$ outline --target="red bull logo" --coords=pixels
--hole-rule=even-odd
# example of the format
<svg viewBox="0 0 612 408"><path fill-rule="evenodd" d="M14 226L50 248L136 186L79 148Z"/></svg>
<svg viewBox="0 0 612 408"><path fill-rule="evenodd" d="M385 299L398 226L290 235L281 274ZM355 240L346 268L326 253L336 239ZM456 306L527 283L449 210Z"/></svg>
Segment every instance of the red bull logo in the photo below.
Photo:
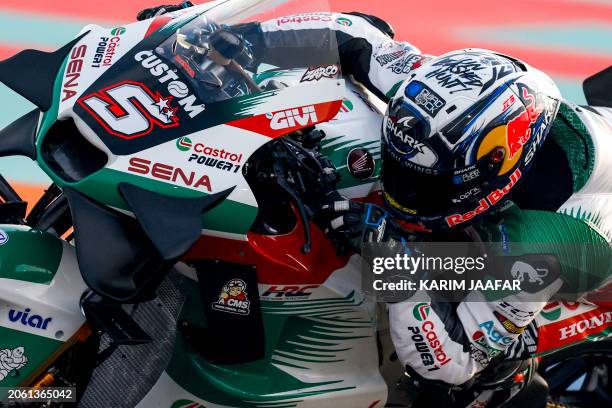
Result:
<svg viewBox="0 0 612 408"><path fill-rule="evenodd" d="M541 105L535 106L536 102L535 97L526 87L522 87L522 98L526 108L522 108L521 113L510 121L507 125L506 130L506 140L509 151L509 159L512 159L517 152L519 152L531 137L532 133L531 127L536 121L543 109Z"/></svg>

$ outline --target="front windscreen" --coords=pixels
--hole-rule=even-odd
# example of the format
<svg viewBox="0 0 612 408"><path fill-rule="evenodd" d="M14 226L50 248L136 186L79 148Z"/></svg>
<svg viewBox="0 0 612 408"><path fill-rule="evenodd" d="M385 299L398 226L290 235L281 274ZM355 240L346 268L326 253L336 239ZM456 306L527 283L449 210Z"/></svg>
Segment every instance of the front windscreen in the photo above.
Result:
<svg viewBox="0 0 612 408"><path fill-rule="evenodd" d="M156 48L156 54L169 63L190 81L200 100L206 103L218 102L267 90L272 86L290 86L296 83L261 83L262 78L268 78L281 70L304 71L296 81L304 83L303 76L308 72L317 70L313 77L318 80L340 78L340 70L335 28L334 14L330 12L326 1L309 2L307 8L298 1L280 2L276 1L268 2L223 2L205 12L185 17L188 22L179 28Z"/></svg>

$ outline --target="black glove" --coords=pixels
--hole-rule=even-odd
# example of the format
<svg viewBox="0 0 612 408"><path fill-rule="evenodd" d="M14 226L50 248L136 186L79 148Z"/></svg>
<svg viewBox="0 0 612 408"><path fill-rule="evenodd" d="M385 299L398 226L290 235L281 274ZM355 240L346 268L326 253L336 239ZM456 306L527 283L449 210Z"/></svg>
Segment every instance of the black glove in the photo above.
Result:
<svg viewBox="0 0 612 408"><path fill-rule="evenodd" d="M190 1L186 1L178 5L164 5L150 8L140 11L137 15L137 20L140 21L152 18L166 13L175 11L194 6Z"/></svg>
<svg viewBox="0 0 612 408"><path fill-rule="evenodd" d="M394 238L396 234L390 234L391 230L397 232L397 227L387 212L380 207L372 204L348 200L342 200L323 204L317 217L324 226L324 231L331 240L340 254L345 254L349 252L361 252L362 244L369 243L386 242Z"/></svg>

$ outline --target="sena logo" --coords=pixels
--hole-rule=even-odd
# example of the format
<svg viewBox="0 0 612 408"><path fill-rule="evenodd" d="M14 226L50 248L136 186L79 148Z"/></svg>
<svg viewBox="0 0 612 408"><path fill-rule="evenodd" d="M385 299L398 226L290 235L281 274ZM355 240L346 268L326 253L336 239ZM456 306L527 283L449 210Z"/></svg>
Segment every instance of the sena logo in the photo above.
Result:
<svg viewBox="0 0 612 408"><path fill-rule="evenodd" d="M187 173L181 168L168 165L161 163L153 163L149 160L136 157L132 157L129 161L128 171L136 174L149 175L154 178L165 181L171 182L175 184L180 184L197 189L205 189L210 193L212 190L210 180L207 175L197 175L194 171Z"/></svg>
<svg viewBox="0 0 612 408"><path fill-rule="evenodd" d="M69 63L67 64L66 71L66 80L63 85L63 95L62 102L69 100L77 94L77 92L71 88L78 87L82 69L83 69L83 59L86 55L87 49L87 45L82 45L72 50Z"/></svg>
<svg viewBox="0 0 612 408"><path fill-rule="evenodd" d="M301 82L317 81L323 78L334 78L338 74L339 70L336 65L329 65L327 66L322 66L314 68L309 68L304 74L300 81Z"/></svg>
<svg viewBox="0 0 612 408"><path fill-rule="evenodd" d="M135 60L141 63L142 67L149 70L150 73L157 78L160 84L166 85L169 93L176 98L178 103L191 119L197 116L205 110L205 104L198 104L195 96L191 94L187 85L179 79L178 74L165 63L152 51L146 50L138 53L134 56Z"/></svg>
<svg viewBox="0 0 612 408"><path fill-rule="evenodd" d="M132 81L125 81L81 98L77 102L110 134L125 139L132 139L148 135L156 126L166 129L179 126L179 119L176 115L177 108L172 105L172 97L164 97L158 93L153 93L148 87L141 83Z"/></svg>
<svg viewBox="0 0 612 408"><path fill-rule="evenodd" d="M312 105L280 111L266 114L266 118L270 119L270 128L274 130L290 129L298 126L301 127L312 125L318 122L317 114L313 105Z"/></svg>

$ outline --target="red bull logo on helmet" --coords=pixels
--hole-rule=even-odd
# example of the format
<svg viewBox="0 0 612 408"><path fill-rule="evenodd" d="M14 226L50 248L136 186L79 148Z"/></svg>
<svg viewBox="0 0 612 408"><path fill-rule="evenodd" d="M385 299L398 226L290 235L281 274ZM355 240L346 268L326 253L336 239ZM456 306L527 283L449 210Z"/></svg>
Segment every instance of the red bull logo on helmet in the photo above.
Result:
<svg viewBox="0 0 612 408"><path fill-rule="evenodd" d="M536 104L536 99L534 94L524 86L519 86L522 91L522 98L525 107L521 109L520 114L508 122L506 129L506 141L509 151L509 159L512 159L530 139L532 134L532 127L543 110L541 103Z"/></svg>

